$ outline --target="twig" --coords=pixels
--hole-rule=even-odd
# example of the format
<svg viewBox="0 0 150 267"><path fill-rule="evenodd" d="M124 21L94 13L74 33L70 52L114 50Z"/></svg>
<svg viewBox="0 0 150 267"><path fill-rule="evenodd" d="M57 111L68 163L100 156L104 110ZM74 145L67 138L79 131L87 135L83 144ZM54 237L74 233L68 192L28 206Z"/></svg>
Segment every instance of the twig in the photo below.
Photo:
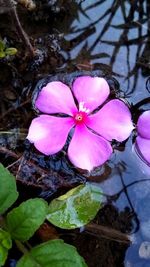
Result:
<svg viewBox="0 0 150 267"><path fill-rule="evenodd" d="M0 153L5 153L14 158L19 159L20 156L19 156L14 152L2 146L0 146Z"/></svg>
<svg viewBox="0 0 150 267"><path fill-rule="evenodd" d="M34 57L35 53L34 49L31 43L27 34L24 30L20 22L20 21L19 17L17 13L16 7L13 3L12 5L13 1L14 0L6 0L7 3L10 8L10 11L9 11L12 18L14 22L16 28L20 37L27 47L29 51L30 56L33 57Z"/></svg>
<svg viewBox="0 0 150 267"><path fill-rule="evenodd" d="M20 162L21 158L18 159L14 162L6 167L8 168L7 169L11 168L12 167L16 164Z"/></svg>
<svg viewBox="0 0 150 267"><path fill-rule="evenodd" d="M0 116L0 119L4 119L2 118L4 117L10 113L14 111L14 108L11 108L9 109L4 113ZM31 101L32 100L28 99L22 103L17 107L16 106L15 110L21 108L22 107Z"/></svg>
<svg viewBox="0 0 150 267"><path fill-rule="evenodd" d="M131 241L128 235L121 232L117 230L106 226L98 225L94 223L92 223L85 226L85 231L95 234L98 236L98 235L107 239L113 240L117 242L128 244L132 243L131 242Z"/></svg>

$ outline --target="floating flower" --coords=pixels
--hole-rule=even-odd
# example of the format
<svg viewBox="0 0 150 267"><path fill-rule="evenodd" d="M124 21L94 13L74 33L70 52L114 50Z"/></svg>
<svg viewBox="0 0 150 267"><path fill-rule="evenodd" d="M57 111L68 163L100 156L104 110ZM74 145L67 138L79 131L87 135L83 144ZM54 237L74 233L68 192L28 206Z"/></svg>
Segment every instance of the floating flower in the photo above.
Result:
<svg viewBox="0 0 150 267"><path fill-rule="evenodd" d="M150 164L150 110L146 111L139 117L137 124L137 131L138 135L136 139L136 144L137 150L139 154L146 162Z"/></svg>
<svg viewBox="0 0 150 267"><path fill-rule="evenodd" d="M76 166L91 171L93 167L100 166L109 159L112 153L112 148L110 143L114 138L118 141L123 141L128 138L133 128L130 111L123 101L117 99L111 100L104 105L97 113L92 114L93 111L103 104L108 97L110 93L109 85L105 79L98 77L82 76L75 79L72 86L72 92L67 85L59 81L49 82L40 92L35 103L35 107L42 112L49 114L63 113L69 116L67 117L61 117L43 114L33 120L31 124L27 138L41 152L46 155L51 155L56 153L62 149L66 141L70 131L74 126L74 131L73 136L68 148L68 155L71 162ZM78 108L75 103L74 98L75 97L78 103Z"/></svg>

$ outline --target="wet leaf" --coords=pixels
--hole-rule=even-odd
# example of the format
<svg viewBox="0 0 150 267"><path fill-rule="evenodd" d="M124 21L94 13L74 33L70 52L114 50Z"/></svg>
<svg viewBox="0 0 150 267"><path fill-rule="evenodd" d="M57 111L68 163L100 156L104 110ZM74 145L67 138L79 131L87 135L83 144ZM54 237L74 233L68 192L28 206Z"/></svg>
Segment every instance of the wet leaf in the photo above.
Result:
<svg viewBox="0 0 150 267"><path fill-rule="evenodd" d="M37 246L30 251L31 252L25 255L18 261L17 266L18 267L47 267L65 267L63 266L72 267L87 267L87 266L84 260L78 253L75 247L72 246L63 242L63 240L54 240L46 242Z"/></svg>
<svg viewBox="0 0 150 267"><path fill-rule="evenodd" d="M25 241L29 239L35 232L45 220L47 212L47 202L39 198L34 198L36 199L30 199L24 202L18 207L9 212L7 216L7 225L13 239L16 239L21 241Z"/></svg>
<svg viewBox="0 0 150 267"><path fill-rule="evenodd" d="M66 229L73 229L78 227L82 227L84 225L88 223L94 218L98 211L101 207L102 199L102 192L99 187L93 184L89 183L85 184L87 185L80 185L73 189L69 191L64 195L60 196L59 198L55 199L50 203L47 218L51 223L61 228Z"/></svg>
<svg viewBox="0 0 150 267"><path fill-rule="evenodd" d="M9 233L5 231L0 228L0 266L3 266L6 260L8 255L8 251L12 246L12 241Z"/></svg>
<svg viewBox="0 0 150 267"><path fill-rule="evenodd" d="M17 49L15 48L7 48L5 51L6 56L7 55L10 55L11 56L16 54L17 53Z"/></svg>
<svg viewBox="0 0 150 267"><path fill-rule="evenodd" d="M2 214L15 202L18 197L18 193L16 187L16 183L15 178L1 163L0 165L0 214Z"/></svg>

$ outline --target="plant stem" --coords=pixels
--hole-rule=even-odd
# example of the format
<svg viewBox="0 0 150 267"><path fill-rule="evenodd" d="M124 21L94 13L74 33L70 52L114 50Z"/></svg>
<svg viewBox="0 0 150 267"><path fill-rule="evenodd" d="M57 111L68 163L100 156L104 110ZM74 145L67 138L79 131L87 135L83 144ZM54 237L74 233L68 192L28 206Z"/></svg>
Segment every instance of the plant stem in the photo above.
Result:
<svg viewBox="0 0 150 267"><path fill-rule="evenodd" d="M3 228L5 227L5 220L3 216L0 216L0 227Z"/></svg>
<svg viewBox="0 0 150 267"><path fill-rule="evenodd" d="M29 251L28 250L20 241L16 240L15 241L15 242L19 250L24 254L28 253Z"/></svg>

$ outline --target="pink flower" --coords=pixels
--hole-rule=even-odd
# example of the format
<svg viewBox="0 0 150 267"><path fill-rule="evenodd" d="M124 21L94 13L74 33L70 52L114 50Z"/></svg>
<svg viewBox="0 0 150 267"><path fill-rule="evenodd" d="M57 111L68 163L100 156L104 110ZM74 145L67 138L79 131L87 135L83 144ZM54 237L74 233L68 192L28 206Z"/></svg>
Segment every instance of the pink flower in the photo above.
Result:
<svg viewBox="0 0 150 267"><path fill-rule="evenodd" d="M139 155L148 163L150 164L150 110L146 111L139 117L137 124L137 129L138 135L136 139L136 146L138 150Z"/></svg>
<svg viewBox="0 0 150 267"><path fill-rule="evenodd" d="M68 149L68 155L71 162L76 166L82 169L91 170L95 167L101 165L109 159L112 153L112 148L110 142L113 138L119 141L123 141L128 138L133 128L130 111L123 101L117 99L109 101L96 113L92 114L94 110L104 103L110 93L109 85L104 78L85 76L80 76L74 81L72 87L72 92L67 85L59 81L54 81L49 83L41 90L35 103L36 108L40 110L41 112L50 114L63 113L70 116L66 117L57 117L49 115L41 115L32 121L27 138L41 152L46 155L51 155L56 153L62 149L65 143L70 130L74 127L74 133ZM75 97L78 103L78 108L75 103L74 98Z"/></svg>

